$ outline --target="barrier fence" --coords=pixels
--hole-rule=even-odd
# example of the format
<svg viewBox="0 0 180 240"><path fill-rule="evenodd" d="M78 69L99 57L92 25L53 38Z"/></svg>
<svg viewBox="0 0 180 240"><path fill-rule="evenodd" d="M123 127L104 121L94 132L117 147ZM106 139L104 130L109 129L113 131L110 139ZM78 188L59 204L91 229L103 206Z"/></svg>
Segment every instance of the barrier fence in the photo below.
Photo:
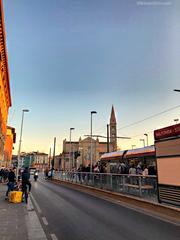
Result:
<svg viewBox="0 0 180 240"><path fill-rule="evenodd" d="M59 171L61 172L56 172L53 177L54 179L76 183L101 189L109 190L109 191L121 193L138 196L139 197L148 199L153 201L157 201L158 197L157 188L157 177L155 176L148 176L136 175L122 174L100 173L81 172Z"/></svg>

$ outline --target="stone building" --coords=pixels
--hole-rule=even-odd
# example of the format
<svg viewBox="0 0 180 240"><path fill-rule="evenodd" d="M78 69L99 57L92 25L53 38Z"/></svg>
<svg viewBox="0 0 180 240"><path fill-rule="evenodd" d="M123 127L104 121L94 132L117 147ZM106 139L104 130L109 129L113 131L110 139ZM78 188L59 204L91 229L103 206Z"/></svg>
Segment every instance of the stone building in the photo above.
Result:
<svg viewBox="0 0 180 240"><path fill-rule="evenodd" d="M37 152L33 152L34 156L34 160L33 165L35 167L40 171L42 171L47 168L48 168L49 164L49 161L48 154L44 153Z"/></svg>
<svg viewBox="0 0 180 240"><path fill-rule="evenodd" d="M72 168L73 167L78 168L81 164L85 166L89 166L91 159L91 137L84 138L86 139L79 138L79 141L72 141L71 143L65 139L63 142L63 150L61 158L61 167L63 170ZM99 138L94 139L93 137L92 139L92 155L93 165L97 163L99 160L102 154L106 153L108 150L107 141L103 142L99 140ZM117 149L117 126L115 113L113 105L112 107L109 126L110 130L110 136L109 150L110 152L118 150Z"/></svg>
<svg viewBox="0 0 180 240"><path fill-rule="evenodd" d="M6 136L7 127L5 126L7 125L8 113L9 108L11 105L11 98L9 76L8 61L7 57L6 40L5 28L4 19L3 7L2 0L0 0L0 166L4 165L3 164L2 161L4 157L4 148Z"/></svg>
<svg viewBox="0 0 180 240"><path fill-rule="evenodd" d="M62 155L60 154L61 155L56 155L54 159L54 169L57 170L61 170L61 165Z"/></svg>

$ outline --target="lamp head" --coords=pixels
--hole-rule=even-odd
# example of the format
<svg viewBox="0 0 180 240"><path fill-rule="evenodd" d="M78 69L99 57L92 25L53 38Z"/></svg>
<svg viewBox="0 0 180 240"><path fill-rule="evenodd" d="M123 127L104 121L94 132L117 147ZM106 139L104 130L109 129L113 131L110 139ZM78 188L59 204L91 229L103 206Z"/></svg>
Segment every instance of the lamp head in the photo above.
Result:
<svg viewBox="0 0 180 240"><path fill-rule="evenodd" d="M97 114L97 112L95 111L91 111L91 114Z"/></svg>
<svg viewBox="0 0 180 240"><path fill-rule="evenodd" d="M29 110L28 109L24 109L21 111L25 112L29 112Z"/></svg>

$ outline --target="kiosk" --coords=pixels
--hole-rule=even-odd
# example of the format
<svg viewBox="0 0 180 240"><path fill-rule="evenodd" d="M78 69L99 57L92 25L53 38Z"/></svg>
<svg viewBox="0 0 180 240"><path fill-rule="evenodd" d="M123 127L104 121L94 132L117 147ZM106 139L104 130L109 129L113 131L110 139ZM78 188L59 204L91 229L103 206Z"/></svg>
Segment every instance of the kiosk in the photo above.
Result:
<svg viewBox="0 0 180 240"><path fill-rule="evenodd" d="M157 130L154 131L155 146L156 154L157 166L158 188L158 194L159 202L161 203L162 202L172 204L180 207L180 124L176 124L168 127Z"/></svg>

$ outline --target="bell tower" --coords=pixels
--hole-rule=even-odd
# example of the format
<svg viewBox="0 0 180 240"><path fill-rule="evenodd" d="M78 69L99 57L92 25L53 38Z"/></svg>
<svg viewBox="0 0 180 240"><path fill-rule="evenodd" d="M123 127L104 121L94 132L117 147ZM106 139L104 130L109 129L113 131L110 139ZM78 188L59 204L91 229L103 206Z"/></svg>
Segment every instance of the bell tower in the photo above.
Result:
<svg viewBox="0 0 180 240"><path fill-rule="evenodd" d="M112 107L110 119L110 144L112 147L112 151L117 151L117 126L115 113L113 104Z"/></svg>

